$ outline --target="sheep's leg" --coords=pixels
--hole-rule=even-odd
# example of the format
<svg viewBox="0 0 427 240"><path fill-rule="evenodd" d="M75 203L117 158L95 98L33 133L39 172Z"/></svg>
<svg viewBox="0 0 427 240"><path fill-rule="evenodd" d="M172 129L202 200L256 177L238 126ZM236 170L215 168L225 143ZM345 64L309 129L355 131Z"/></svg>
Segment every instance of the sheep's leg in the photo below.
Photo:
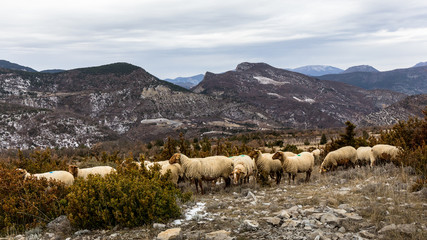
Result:
<svg viewBox="0 0 427 240"><path fill-rule="evenodd" d="M200 179L199 183L201 190L201 194L203 195L205 193L202 185L202 181Z"/></svg>
<svg viewBox="0 0 427 240"><path fill-rule="evenodd" d="M306 174L306 180L304 181L309 182L310 177L311 175L311 171L307 171Z"/></svg>
<svg viewBox="0 0 427 240"><path fill-rule="evenodd" d="M194 181L196 188L196 193L200 192L198 190L198 179L194 179Z"/></svg>
<svg viewBox="0 0 427 240"><path fill-rule="evenodd" d="M279 172L276 173L276 179L277 177L276 181L277 185L279 185L281 180L281 175L283 175Z"/></svg>
<svg viewBox="0 0 427 240"><path fill-rule="evenodd" d="M292 174L292 180L293 184L295 184L295 180L296 174Z"/></svg>
<svg viewBox="0 0 427 240"><path fill-rule="evenodd" d="M290 186L291 182L291 178L292 174L290 173L288 173L288 183Z"/></svg>
<svg viewBox="0 0 427 240"><path fill-rule="evenodd" d="M224 189L227 187L229 187L231 183L231 179L228 177L224 179L225 183L225 185Z"/></svg>

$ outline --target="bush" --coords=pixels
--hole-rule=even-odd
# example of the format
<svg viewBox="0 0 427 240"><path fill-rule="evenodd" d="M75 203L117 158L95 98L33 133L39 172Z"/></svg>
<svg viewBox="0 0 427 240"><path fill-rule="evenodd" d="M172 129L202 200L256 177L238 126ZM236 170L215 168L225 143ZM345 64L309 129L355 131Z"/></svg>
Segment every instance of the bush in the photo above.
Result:
<svg viewBox="0 0 427 240"><path fill-rule="evenodd" d="M68 217L73 225L80 228L87 228L92 229L96 228L111 227L118 225L125 227L132 227L155 222L165 222L171 218L175 218L180 216L180 209L177 204L177 198L182 200L182 194L171 182L167 181L167 176L160 177L158 169L147 171L143 167L141 170L131 169L120 169L119 167L117 174L110 174L102 178L98 176L92 176L86 180L77 180L71 188L71 191L67 197L68 205L66 210Z"/></svg>
<svg viewBox="0 0 427 240"><path fill-rule="evenodd" d="M6 234L11 231L16 232L21 232L39 225L44 225L59 216L65 213L66 202L64 199L70 190L59 182L43 180L29 179L23 180L21 175L15 170L0 166L0 177L1 181L0 194L0 230L1 234Z"/></svg>
<svg viewBox="0 0 427 240"><path fill-rule="evenodd" d="M48 147L46 150L35 150L28 155L30 156L26 157L22 151L18 151L18 160L15 161L13 165L14 165L18 168L26 169L30 173L39 173L48 172L54 170L67 170L67 163L65 159L61 159L56 156L52 156L51 151Z"/></svg>

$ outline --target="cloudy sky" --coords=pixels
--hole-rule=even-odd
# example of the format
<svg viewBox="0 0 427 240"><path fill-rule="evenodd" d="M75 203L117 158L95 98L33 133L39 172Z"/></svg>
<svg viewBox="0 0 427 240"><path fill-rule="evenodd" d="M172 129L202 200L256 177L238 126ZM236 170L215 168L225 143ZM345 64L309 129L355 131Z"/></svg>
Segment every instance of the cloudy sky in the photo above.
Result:
<svg viewBox="0 0 427 240"><path fill-rule="evenodd" d="M329 65L345 69L353 65L369 64L382 71L410 67L421 61L427 61L427 0L297 0L106 0L14 0L2 2L0 6L0 58L39 70L50 69L70 69L119 62L128 62L141 67L159 78L172 78L180 76L191 76L208 71L221 72L233 69L239 62L265 62L275 67L290 68L316 64Z"/></svg>

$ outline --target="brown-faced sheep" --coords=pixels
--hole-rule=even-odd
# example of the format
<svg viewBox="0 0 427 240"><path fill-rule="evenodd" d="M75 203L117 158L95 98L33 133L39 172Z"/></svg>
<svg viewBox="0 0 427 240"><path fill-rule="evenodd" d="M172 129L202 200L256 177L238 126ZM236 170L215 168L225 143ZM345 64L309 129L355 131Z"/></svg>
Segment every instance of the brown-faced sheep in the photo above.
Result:
<svg viewBox="0 0 427 240"><path fill-rule="evenodd" d="M348 167L350 166L355 167L355 166L357 159L357 152L355 148L351 146L346 146L333 151L329 152L323 161L320 167L320 173L322 173L326 172L330 170L336 170L338 166L343 166Z"/></svg>
<svg viewBox="0 0 427 240"><path fill-rule="evenodd" d="M55 180L63 183L67 186L71 186L74 182L74 178L72 174L66 171L62 171L62 170L48 172L44 173L32 174L28 173L26 170L22 169L17 169L22 175L26 180L29 177L34 177L38 179L46 178L48 180Z"/></svg>
<svg viewBox="0 0 427 240"><path fill-rule="evenodd" d="M70 165L69 167L69 171L75 178L80 177L87 179L87 177L91 174L95 175L96 174L100 174L98 175L104 176L108 174L116 171L115 169L109 166L100 166L89 168L80 169L75 165Z"/></svg>
<svg viewBox="0 0 427 240"><path fill-rule="evenodd" d="M273 155L273 159L279 159L282 164L283 170L286 173L288 173L289 179L288 183L290 184L291 179L292 177L293 182L295 182L295 178L298 172L299 173L306 173L306 177L305 181L308 182L310 178L314 165L314 157L312 153L307 152L303 152L297 155L293 156L288 156L283 152L279 151Z"/></svg>
<svg viewBox="0 0 427 240"><path fill-rule="evenodd" d="M170 159L168 163L173 164L177 163L180 164L183 170L185 177L194 180L196 186L196 190L198 193L198 185L200 185L201 191L204 195L204 190L202 185L202 181L211 181L215 180L219 178L223 178L225 182L227 188L231 183L230 176L233 170L233 162L230 158L223 156L217 156L202 158L189 158L183 154L179 153L175 153Z"/></svg>
<svg viewBox="0 0 427 240"><path fill-rule="evenodd" d="M371 150L371 167L382 164L386 162L390 162L396 159L400 152L400 149L394 146L385 144L380 144L373 146Z"/></svg>
<svg viewBox="0 0 427 240"><path fill-rule="evenodd" d="M256 176L256 166L254 160L250 157L246 155L242 155L238 156L231 157L232 161L233 159L234 168L232 174L233 174L234 184L240 183L241 184L243 182L248 184L250 176Z"/></svg>
<svg viewBox="0 0 427 240"><path fill-rule="evenodd" d="M254 159L257 168L258 174L262 180L266 181L270 175L270 174L275 175L276 179L276 184L280 184L281 179L283 171L282 166L280 160L273 160L272 156L275 154L264 153L264 154L259 150L255 150L257 151L252 151L249 155L250 157Z"/></svg>

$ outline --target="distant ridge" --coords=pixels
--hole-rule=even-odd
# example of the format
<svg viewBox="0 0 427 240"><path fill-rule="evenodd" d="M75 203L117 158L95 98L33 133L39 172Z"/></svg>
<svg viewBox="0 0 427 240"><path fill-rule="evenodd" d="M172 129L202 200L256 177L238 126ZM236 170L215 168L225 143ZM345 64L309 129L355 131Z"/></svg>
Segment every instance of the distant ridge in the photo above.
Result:
<svg viewBox="0 0 427 240"><path fill-rule="evenodd" d="M37 72L37 71L29 67L27 67L14 63L4 60L0 60L0 68L12 69L13 70L18 70L30 72Z"/></svg>
<svg viewBox="0 0 427 240"><path fill-rule="evenodd" d="M415 65L412 67L420 67L427 66L427 62L420 62Z"/></svg>
<svg viewBox="0 0 427 240"><path fill-rule="evenodd" d="M343 72L341 73L345 73L360 72L379 72L378 70L371 66L367 65L359 65L357 66L353 66L347 69Z"/></svg>
<svg viewBox="0 0 427 240"><path fill-rule="evenodd" d="M329 74L338 74L343 72L344 70L332 66L322 65L306 65L308 66L304 66L292 69L286 69L288 70L310 76L319 76Z"/></svg>
<svg viewBox="0 0 427 240"><path fill-rule="evenodd" d="M189 89L195 86L200 83L203 79L204 78L204 74L199 74L194 76L188 77L179 77L172 79L168 78L163 80L166 81L182 87Z"/></svg>

